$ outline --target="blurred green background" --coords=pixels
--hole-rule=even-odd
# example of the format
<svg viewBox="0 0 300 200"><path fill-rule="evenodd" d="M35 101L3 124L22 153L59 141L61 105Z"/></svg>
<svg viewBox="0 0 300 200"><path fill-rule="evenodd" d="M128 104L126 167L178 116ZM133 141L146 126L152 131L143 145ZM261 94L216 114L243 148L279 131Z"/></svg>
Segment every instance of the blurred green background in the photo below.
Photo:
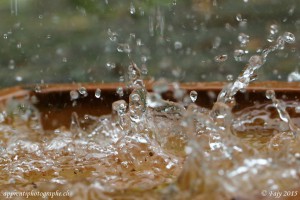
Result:
<svg viewBox="0 0 300 200"><path fill-rule="evenodd" d="M136 62L148 78L153 77L157 79L163 77L173 81L226 81L226 76L231 75L235 78L242 70L250 56L262 49L273 44L274 38L286 31L292 32L296 37L296 43L292 45L287 45L285 49L272 54L268 57L268 61L258 73L260 80L287 80L287 75L298 69L300 56L299 46L300 30L300 1L294 0L176 0L55 0L48 1L35 0L1 0L0 5L0 47L0 87L4 87L22 84L40 84L68 82L111 82L126 81L126 73L128 64L132 61ZM245 54L235 57L234 51ZM245 42L244 46L241 41Z"/></svg>

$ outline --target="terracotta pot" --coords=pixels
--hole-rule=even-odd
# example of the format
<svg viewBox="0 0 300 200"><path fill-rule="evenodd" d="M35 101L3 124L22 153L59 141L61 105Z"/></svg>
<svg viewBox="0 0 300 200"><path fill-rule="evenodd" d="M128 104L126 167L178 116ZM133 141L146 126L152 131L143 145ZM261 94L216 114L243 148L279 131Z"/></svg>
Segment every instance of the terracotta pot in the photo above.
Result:
<svg viewBox="0 0 300 200"><path fill-rule="evenodd" d="M52 84L42 87L40 92L34 92L34 86L19 86L0 90L0 104L5 105L10 99L27 98L35 97L37 101L35 104L41 114L42 125L45 130L52 130L62 126L69 127L72 112L76 112L80 118L86 114L98 116L111 113L111 106L113 102L121 98L116 93L116 87L123 87L125 90L125 85L118 83L108 83L104 84ZM275 90L277 98L282 98L286 100L299 100L300 96L300 83L272 82L259 82L248 86L246 93L237 93L236 98L237 104L234 110L234 112L258 102L258 104L271 101L265 98L265 91L269 89ZM208 83L185 83L180 86L188 91L194 90L198 92L198 98L196 102L198 104L205 107L211 107L216 98L218 93L226 83L214 82ZM87 91L88 95L85 97L82 96L76 100L76 106L70 98L70 91L74 90L78 90L79 87L85 87ZM164 98L167 99L174 100L171 92L164 93ZM95 98L95 91L97 88L101 89L101 98ZM124 95L122 99L128 100L129 91L124 90ZM150 91L153 83L147 83L146 86ZM299 199L295 197L286 199ZM298 193L300 196L300 191L298 188ZM263 197L258 197L258 199L263 199Z"/></svg>
<svg viewBox="0 0 300 200"><path fill-rule="evenodd" d="M125 88L124 84L116 83L107 83L103 84L52 84L41 87L41 92L36 93L33 86L23 86L8 88L0 90L0 102L5 104L6 101L12 98L23 98L26 96L30 97L35 96L38 100L35 105L41 113L43 128L47 130L57 128L61 126L69 127L71 113L76 112L81 117L86 114L94 115L98 116L111 113L111 103L121 98L116 93L116 88L121 87ZM249 86L246 93L239 93L236 95L237 105L234 110L238 110L251 105L255 102L263 102L270 101L265 98L265 91L268 89L274 89L278 98L283 97L287 100L298 100L300 97L300 83L272 82L259 82ZM206 83L185 83L180 86L188 91L194 90L198 92L198 98L196 102L198 104L205 107L211 107L218 93L224 85L226 83L214 82L210 82ZM81 97L76 100L76 106L74 106L73 101L70 100L70 90L77 90L81 86L86 88L88 95L87 97ZM95 98L95 91L97 88L101 89L101 98ZM171 92L164 93L164 98L174 100ZM128 100L129 91L125 90L122 99ZM151 90L152 86L152 82L146 84L147 89Z"/></svg>

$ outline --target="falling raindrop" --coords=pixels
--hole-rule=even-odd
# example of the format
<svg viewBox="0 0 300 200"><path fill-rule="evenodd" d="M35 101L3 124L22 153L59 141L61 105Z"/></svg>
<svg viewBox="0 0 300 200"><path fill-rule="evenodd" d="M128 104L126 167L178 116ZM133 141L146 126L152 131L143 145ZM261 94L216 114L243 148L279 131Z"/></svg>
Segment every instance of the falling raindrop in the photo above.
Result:
<svg viewBox="0 0 300 200"><path fill-rule="evenodd" d="M191 99L193 103L197 100L198 94L197 92L193 90L193 91L190 92L190 99Z"/></svg>
<svg viewBox="0 0 300 200"><path fill-rule="evenodd" d="M275 98L275 94L274 90L267 90L266 93L266 98L271 100Z"/></svg>
<svg viewBox="0 0 300 200"><path fill-rule="evenodd" d="M109 70L115 69L116 66L115 63L109 62L106 63L106 68Z"/></svg>
<svg viewBox="0 0 300 200"><path fill-rule="evenodd" d="M19 42L17 45L17 47L19 50L22 46L23 45Z"/></svg>
<svg viewBox="0 0 300 200"><path fill-rule="evenodd" d="M85 97L89 95L88 94L87 91L85 87L80 87L78 91L79 91L79 93Z"/></svg>
<svg viewBox="0 0 300 200"><path fill-rule="evenodd" d="M117 48L117 51L120 52L124 52L128 54L131 52L131 48L130 48L129 44L125 43L123 44L119 44Z"/></svg>
<svg viewBox="0 0 300 200"><path fill-rule="evenodd" d="M117 40L117 38L118 34L116 32L112 32L111 29L108 29L107 33L109 37L110 40L114 42L118 41Z"/></svg>
<svg viewBox="0 0 300 200"><path fill-rule="evenodd" d="M232 74L228 74L226 77L227 81L232 81L233 79L233 75Z"/></svg>
<svg viewBox="0 0 300 200"><path fill-rule="evenodd" d="M95 92L95 96L96 98L100 98L101 96L101 91L98 87Z"/></svg>
<svg viewBox="0 0 300 200"><path fill-rule="evenodd" d="M288 78L288 82L295 82L300 81L300 73L297 71L293 71L295 72L292 72L289 74L287 80Z"/></svg>
<svg viewBox="0 0 300 200"><path fill-rule="evenodd" d="M300 106L296 106L295 108L295 112L298 113L300 113Z"/></svg>
<svg viewBox="0 0 300 200"><path fill-rule="evenodd" d="M116 91L116 93L120 96L118 97L122 97L124 94L123 88L122 87L118 87Z"/></svg>
<svg viewBox="0 0 300 200"><path fill-rule="evenodd" d="M34 90L35 90L36 93L41 93L42 90L41 89L40 85L36 85Z"/></svg>
<svg viewBox="0 0 300 200"><path fill-rule="evenodd" d="M217 62L223 62L227 60L228 56L225 54L221 55L215 56L214 60Z"/></svg>
<svg viewBox="0 0 300 200"><path fill-rule="evenodd" d="M79 94L76 90L72 90L71 92L70 90L70 95L71 101L75 100L79 98Z"/></svg>
<svg viewBox="0 0 300 200"><path fill-rule="evenodd" d="M288 43L290 43L290 44L295 42L295 38L294 34L293 34L289 32L285 32L283 35L283 40Z"/></svg>
<svg viewBox="0 0 300 200"><path fill-rule="evenodd" d="M243 61L243 56L245 55L245 51L240 49L236 49L234 52L234 58L235 60L241 62L239 61Z"/></svg>
<svg viewBox="0 0 300 200"><path fill-rule="evenodd" d="M240 42L241 47L244 47L248 44L249 40L249 35L243 34L245 33L240 33L238 37L238 41Z"/></svg>
<svg viewBox="0 0 300 200"><path fill-rule="evenodd" d="M130 4L130 14L133 14L131 15L135 14L136 10L134 5L132 1Z"/></svg>
<svg viewBox="0 0 300 200"><path fill-rule="evenodd" d="M176 50L181 49L183 45L182 44L180 41L175 41L174 46L174 47Z"/></svg>
<svg viewBox="0 0 300 200"><path fill-rule="evenodd" d="M21 82L23 79L23 77L21 76L16 76L15 79L16 81Z"/></svg>
<svg viewBox="0 0 300 200"><path fill-rule="evenodd" d="M220 37L216 37L213 42L213 49L215 49L219 48L220 45L222 40L221 39Z"/></svg>
<svg viewBox="0 0 300 200"><path fill-rule="evenodd" d="M263 60L261 56L257 55L253 55L249 60L249 64L254 70L262 66L263 64Z"/></svg>
<svg viewBox="0 0 300 200"><path fill-rule="evenodd" d="M12 70L15 69L15 61L14 60L10 60L9 63L8 68Z"/></svg>
<svg viewBox="0 0 300 200"><path fill-rule="evenodd" d="M242 19L242 15L241 14L237 14L236 16L236 20L239 22L240 22L244 19Z"/></svg>

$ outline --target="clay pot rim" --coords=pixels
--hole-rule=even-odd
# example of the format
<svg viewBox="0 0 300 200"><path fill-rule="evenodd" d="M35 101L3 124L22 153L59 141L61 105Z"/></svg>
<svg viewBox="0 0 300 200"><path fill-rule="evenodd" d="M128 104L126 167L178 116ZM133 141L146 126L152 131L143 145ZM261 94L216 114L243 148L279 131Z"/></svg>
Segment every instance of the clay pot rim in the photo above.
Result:
<svg viewBox="0 0 300 200"><path fill-rule="evenodd" d="M53 83L41 85L41 93L61 92L73 90L76 90L81 87L84 87L88 90L95 90L98 88L105 91L110 90L115 90L119 87L126 88L126 84L122 83L118 83L112 82L114 83ZM262 82L258 82L252 83L247 87L246 91L263 91L271 89L275 91L280 91L284 92L293 91L300 91L300 82L292 82L270 81L264 81ZM212 90L215 91L220 91L228 82L188 82L186 83L180 83L180 87L187 90L206 91ZM6 97L6 98L12 94L15 96L21 96L30 92L34 92L36 85L29 84L31 85L17 86L9 87L0 89L0 100ZM151 90L154 83L153 81L145 81L146 89Z"/></svg>

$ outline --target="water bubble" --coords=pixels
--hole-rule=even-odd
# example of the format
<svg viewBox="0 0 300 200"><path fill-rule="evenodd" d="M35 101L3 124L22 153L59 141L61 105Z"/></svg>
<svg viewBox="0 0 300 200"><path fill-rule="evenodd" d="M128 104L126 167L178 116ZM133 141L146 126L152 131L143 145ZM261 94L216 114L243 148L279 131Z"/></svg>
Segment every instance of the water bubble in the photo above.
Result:
<svg viewBox="0 0 300 200"><path fill-rule="evenodd" d="M275 94L274 90L267 90L266 93L266 98L271 100L275 99Z"/></svg>
<svg viewBox="0 0 300 200"><path fill-rule="evenodd" d="M286 42L291 44L295 42L295 38L294 34L293 34L289 32L285 32L283 35L283 40Z"/></svg>
<svg viewBox="0 0 300 200"><path fill-rule="evenodd" d="M71 101L75 100L79 98L79 94L76 90L72 90L71 92L70 90L70 95Z"/></svg>
<svg viewBox="0 0 300 200"><path fill-rule="evenodd" d="M244 33L240 33L238 37L238 41L239 41L241 46L243 47L246 46L249 41L249 35L247 35Z"/></svg>
<svg viewBox="0 0 300 200"><path fill-rule="evenodd" d="M174 46L174 47L176 50L181 49L183 45L182 44L180 41L175 41Z"/></svg>
<svg viewBox="0 0 300 200"><path fill-rule="evenodd" d="M80 87L78 91L79 91L79 93L85 97L89 95L88 94L87 91L85 87Z"/></svg>
<svg viewBox="0 0 300 200"><path fill-rule="evenodd" d="M101 96L101 91L98 87L95 92L95 96L96 98L100 98Z"/></svg>
<svg viewBox="0 0 300 200"><path fill-rule="evenodd" d="M245 55L245 51L240 49L238 49L234 51L234 58L235 60L241 62L239 61L243 61L243 56Z"/></svg>
<svg viewBox="0 0 300 200"><path fill-rule="evenodd" d="M116 91L116 93L120 96L118 97L122 97L124 94L123 88L122 87L118 87Z"/></svg>
<svg viewBox="0 0 300 200"><path fill-rule="evenodd" d="M223 62L227 60L228 56L225 54L221 55L215 56L214 60L217 62Z"/></svg>
<svg viewBox="0 0 300 200"><path fill-rule="evenodd" d="M136 10L134 5L132 1L130 4L130 14L133 14L131 15L135 14Z"/></svg>
<svg viewBox="0 0 300 200"><path fill-rule="evenodd" d="M197 100L198 94L197 92L193 90L193 91L190 92L190 99L191 99L193 103Z"/></svg>

